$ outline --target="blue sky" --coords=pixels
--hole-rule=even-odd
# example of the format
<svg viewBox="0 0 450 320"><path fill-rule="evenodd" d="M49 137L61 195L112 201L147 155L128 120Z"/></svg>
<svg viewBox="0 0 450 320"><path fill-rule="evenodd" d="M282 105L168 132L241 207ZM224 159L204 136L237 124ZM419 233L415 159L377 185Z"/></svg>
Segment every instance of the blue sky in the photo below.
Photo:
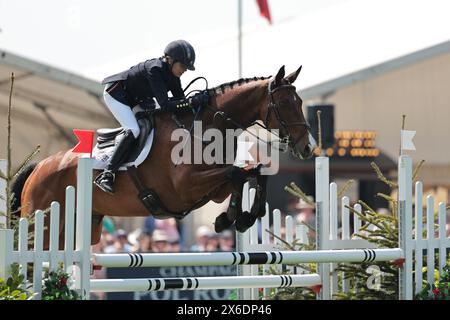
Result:
<svg viewBox="0 0 450 320"><path fill-rule="evenodd" d="M127 68L143 60L161 55L164 46L173 39L184 38L193 44L197 52L197 71L187 73L182 79L184 84L194 77L202 75L208 78L211 86L236 79L238 75L237 52L237 0L198 0L132 1L44 0L35 1L15 0L0 0L0 48L97 80ZM243 75L247 77L272 75L285 63L288 71L292 71L302 64L304 69L297 83L299 87L305 87L445 41L450 40L450 21L447 16L450 11L450 0L269 0L274 25L270 26L260 15L255 0L243 0Z"/></svg>

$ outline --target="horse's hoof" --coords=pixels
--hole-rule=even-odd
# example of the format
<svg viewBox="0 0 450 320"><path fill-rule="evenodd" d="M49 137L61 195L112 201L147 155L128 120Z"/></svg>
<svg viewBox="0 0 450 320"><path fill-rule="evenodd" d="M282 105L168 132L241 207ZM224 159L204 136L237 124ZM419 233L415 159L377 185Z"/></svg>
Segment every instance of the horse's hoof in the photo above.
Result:
<svg viewBox="0 0 450 320"><path fill-rule="evenodd" d="M215 231L217 233L219 233L230 227L233 223L235 221L230 221L227 216L227 214L226 212L222 212L219 216L216 217L214 225Z"/></svg>
<svg viewBox="0 0 450 320"><path fill-rule="evenodd" d="M245 211L237 217L235 225L236 225L236 229L237 231L242 233L248 230L256 221L256 216L250 214L249 212Z"/></svg>

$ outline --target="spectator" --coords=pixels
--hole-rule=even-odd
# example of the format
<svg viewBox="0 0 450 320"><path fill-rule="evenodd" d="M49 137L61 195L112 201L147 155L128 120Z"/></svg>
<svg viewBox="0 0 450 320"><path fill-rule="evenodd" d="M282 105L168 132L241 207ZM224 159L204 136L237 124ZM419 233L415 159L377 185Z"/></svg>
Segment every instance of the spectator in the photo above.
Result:
<svg viewBox="0 0 450 320"><path fill-rule="evenodd" d="M118 229L115 234L115 240L113 244L105 248L105 253L129 253L133 252L133 248L132 247L128 242L127 238L127 234L124 230L120 229Z"/></svg>
<svg viewBox="0 0 450 320"><path fill-rule="evenodd" d="M155 221L155 225L156 229L164 231L168 239L168 242L172 243L179 242L180 240L180 235L177 228L176 219L172 218L168 218L170 219L157 220Z"/></svg>
<svg viewBox="0 0 450 320"><path fill-rule="evenodd" d="M206 244L205 252L206 251L208 251L215 252L220 250L219 236L220 235L214 232L212 232L209 234L209 238Z"/></svg>
<svg viewBox="0 0 450 320"><path fill-rule="evenodd" d="M135 252L145 253L146 252L152 252L152 236L148 232L144 231L142 232L141 232L137 239L137 245L135 248Z"/></svg>
<svg viewBox="0 0 450 320"><path fill-rule="evenodd" d="M144 223L144 228L143 228L146 233L151 235L155 229L155 225L156 221L154 217L150 215L151 216L146 217Z"/></svg>
<svg viewBox="0 0 450 320"><path fill-rule="evenodd" d="M299 209L299 199L296 197L289 197L287 201L286 210L285 209L286 214L295 216L298 213Z"/></svg>
<svg viewBox="0 0 450 320"><path fill-rule="evenodd" d="M308 233L308 238L313 239L315 238L315 232L313 231L315 227L316 222L315 213L315 207L302 199L299 200L297 207L298 212L295 218L295 220L297 224L305 224L310 227ZM314 199L310 196L308 196L309 202L314 203Z"/></svg>
<svg viewBox="0 0 450 320"><path fill-rule="evenodd" d="M113 234L104 229L103 228L101 237L103 244L104 242L103 249L104 249L109 246L112 246L116 240Z"/></svg>
<svg viewBox="0 0 450 320"><path fill-rule="evenodd" d="M229 230L224 230L220 235L219 242L221 252L222 251L234 251L235 247L234 240L235 238L233 232L232 232Z"/></svg>
<svg viewBox="0 0 450 320"><path fill-rule="evenodd" d="M139 245L138 240L138 239L142 233L142 229L140 228L138 228L128 234L127 239L128 239L128 243L133 247L133 252L137 252L136 251Z"/></svg>
<svg viewBox="0 0 450 320"><path fill-rule="evenodd" d="M116 230L116 228L114 222L111 217L105 216L104 217L102 222L103 230L106 230L108 233L113 234Z"/></svg>
<svg viewBox="0 0 450 320"><path fill-rule="evenodd" d="M191 246L191 251L206 251L207 244L210 236L212 232L211 231L208 227L203 225L198 228L196 234L196 242L195 244Z"/></svg>
<svg viewBox="0 0 450 320"><path fill-rule="evenodd" d="M282 226L280 229L280 233L279 237L284 240L286 239L286 230L285 226Z"/></svg>
<svg viewBox="0 0 450 320"><path fill-rule="evenodd" d="M295 218L296 218L296 222L299 224L303 223L313 227L315 226L315 210L314 206L308 203L304 200L300 199L296 208L297 208L298 212ZM314 203L314 199L310 196L308 196L309 201L313 203Z"/></svg>
<svg viewBox="0 0 450 320"><path fill-rule="evenodd" d="M155 229L155 230L152 235L153 247L152 245L153 251L154 252L169 252L171 249L166 232L163 230Z"/></svg>
<svg viewBox="0 0 450 320"><path fill-rule="evenodd" d="M178 240L174 240L176 241L170 241L169 244L170 248L170 252L180 252L182 251L180 241Z"/></svg>

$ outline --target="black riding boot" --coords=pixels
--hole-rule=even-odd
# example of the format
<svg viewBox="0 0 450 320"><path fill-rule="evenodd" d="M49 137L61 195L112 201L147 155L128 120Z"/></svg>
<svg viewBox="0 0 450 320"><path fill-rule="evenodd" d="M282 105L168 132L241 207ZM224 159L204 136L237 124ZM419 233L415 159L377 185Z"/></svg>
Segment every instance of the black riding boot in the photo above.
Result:
<svg viewBox="0 0 450 320"><path fill-rule="evenodd" d="M114 194L114 188L115 172L119 169L121 164L125 159L129 152L135 140L134 136L131 130L125 131L125 133L123 138L116 147L113 154L110 159L108 165L104 171L100 175L96 177L95 181L94 181L97 186L105 192L112 194Z"/></svg>

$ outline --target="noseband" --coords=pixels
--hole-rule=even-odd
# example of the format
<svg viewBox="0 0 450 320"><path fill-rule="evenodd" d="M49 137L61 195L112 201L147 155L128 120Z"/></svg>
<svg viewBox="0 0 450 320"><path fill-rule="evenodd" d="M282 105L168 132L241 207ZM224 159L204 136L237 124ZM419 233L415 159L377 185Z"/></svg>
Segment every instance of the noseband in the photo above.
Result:
<svg viewBox="0 0 450 320"><path fill-rule="evenodd" d="M292 84L281 85L273 89L272 88L272 82L268 85L269 95L269 102L268 111L265 118L264 124L268 129L268 120L271 112L274 112L275 116L283 131L287 133L286 135L280 135L280 137L284 143L290 144L289 138L292 136L289 130L290 127L296 127L300 126L306 128L306 130L310 130L310 125L305 121L299 121L287 123L281 116L279 110L280 103L276 101L273 96L274 93L281 90L289 90L294 89L295 91L295 86L291 85ZM293 148L299 142L302 137L300 135L291 146Z"/></svg>

